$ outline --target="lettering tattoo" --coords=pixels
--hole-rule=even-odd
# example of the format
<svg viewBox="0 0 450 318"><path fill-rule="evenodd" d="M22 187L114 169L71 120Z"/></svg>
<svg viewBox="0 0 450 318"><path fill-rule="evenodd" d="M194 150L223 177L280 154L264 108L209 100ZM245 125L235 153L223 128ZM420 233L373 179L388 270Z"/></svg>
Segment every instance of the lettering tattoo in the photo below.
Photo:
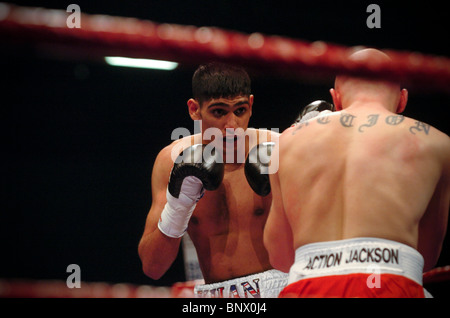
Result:
<svg viewBox="0 0 450 318"><path fill-rule="evenodd" d="M361 125L358 129L359 132L363 132L363 128L366 127L370 127L374 126L377 122L379 117L379 114L370 114L372 115L368 115L368 123L366 124Z"/></svg>
<svg viewBox="0 0 450 318"><path fill-rule="evenodd" d="M392 116L387 116L385 120L386 124L391 125L399 125L404 120L404 116L400 115L390 115Z"/></svg>
<svg viewBox="0 0 450 318"><path fill-rule="evenodd" d="M363 133L369 128L376 125L380 122L378 121L380 114L371 114L367 116L367 123L361 124L358 128L358 132ZM415 135L418 133L422 132L428 135L430 130L431 126L423 122L419 121L415 121L415 125L409 127L409 132ZM340 116L339 121L342 126L346 128L353 127L354 123L354 119L358 117L348 113L341 113ZM384 120L385 124L392 126L397 126L404 122L405 118L403 115L388 115ZM321 116L316 119L317 124L326 125L332 121L334 117L328 116ZM295 129L292 133L292 135L295 135L297 131L309 125L310 121L305 122L300 124L297 124Z"/></svg>
<svg viewBox="0 0 450 318"><path fill-rule="evenodd" d="M418 132L422 132L423 131L427 136L428 134L430 129L430 125L427 124L420 121L415 121L416 125L409 128L409 131L413 134L415 135L417 131ZM414 132L415 130L416 132Z"/></svg>
<svg viewBox="0 0 450 318"><path fill-rule="evenodd" d="M353 126L352 122L353 123L354 118L356 118L356 116L346 113L341 113L340 122L342 126L348 128Z"/></svg>
<svg viewBox="0 0 450 318"><path fill-rule="evenodd" d="M292 135L295 135L298 129L299 131L300 129L309 125L309 123L307 120L306 122L297 124L295 129L292 133Z"/></svg>
<svg viewBox="0 0 450 318"><path fill-rule="evenodd" d="M325 125L326 124L330 123L330 116L322 116L318 118L317 119L317 123Z"/></svg>

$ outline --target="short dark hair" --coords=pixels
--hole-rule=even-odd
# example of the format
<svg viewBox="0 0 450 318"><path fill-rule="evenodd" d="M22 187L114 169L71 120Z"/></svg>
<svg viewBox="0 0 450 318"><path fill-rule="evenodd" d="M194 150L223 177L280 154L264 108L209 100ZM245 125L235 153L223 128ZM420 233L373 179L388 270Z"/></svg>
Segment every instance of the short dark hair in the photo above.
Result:
<svg viewBox="0 0 450 318"><path fill-rule="evenodd" d="M249 76L243 68L237 66L215 62L199 66L195 72L192 79L192 90L193 96L200 104L205 101L215 98L228 98L242 95L248 97L251 93L251 81Z"/></svg>

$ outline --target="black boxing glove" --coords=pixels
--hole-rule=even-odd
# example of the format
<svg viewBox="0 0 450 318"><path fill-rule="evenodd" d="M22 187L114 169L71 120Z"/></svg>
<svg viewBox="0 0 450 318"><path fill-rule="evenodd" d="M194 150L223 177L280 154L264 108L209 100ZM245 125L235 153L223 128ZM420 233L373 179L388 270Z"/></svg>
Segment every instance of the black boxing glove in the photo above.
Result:
<svg viewBox="0 0 450 318"><path fill-rule="evenodd" d="M246 178L250 186L257 195L264 196L268 195L271 191L271 189L268 171L273 147L275 146L275 142L264 142L253 147L250 151L248 155L244 166L244 170Z"/></svg>
<svg viewBox="0 0 450 318"><path fill-rule="evenodd" d="M306 121L317 116L321 113L326 111L327 112L332 112L336 111L334 105L330 103L323 100L319 100L311 103L304 107L303 109L295 121L292 126Z"/></svg>
<svg viewBox="0 0 450 318"><path fill-rule="evenodd" d="M177 158L172 169L168 187L168 191L173 197L178 198L183 194L181 190L186 177L190 177L198 179L202 185L203 188L210 191L217 189L222 181L224 173L224 165L221 156L220 157L213 147L211 152L205 151L207 145L201 144L197 144L185 149ZM191 194L192 198L195 199L195 195Z"/></svg>
<svg viewBox="0 0 450 318"><path fill-rule="evenodd" d="M182 237L186 231L190 219L198 201L203 196L205 189L210 191L215 190L220 186L224 175L224 167L223 160L213 147L211 152L205 151L206 145L198 144L185 149L177 158L172 169L167 189L166 196L167 202L162 212L158 225L159 230L165 235L174 238Z"/></svg>
<svg viewBox="0 0 450 318"><path fill-rule="evenodd" d="M256 146L250 151L245 163L244 170L247 180L254 192L261 196L267 196L271 191L270 182L268 172L269 163L270 163L271 152L275 144L272 142L266 142ZM331 112L335 110L334 105L323 100L319 100L306 105L292 126L317 116L323 112Z"/></svg>

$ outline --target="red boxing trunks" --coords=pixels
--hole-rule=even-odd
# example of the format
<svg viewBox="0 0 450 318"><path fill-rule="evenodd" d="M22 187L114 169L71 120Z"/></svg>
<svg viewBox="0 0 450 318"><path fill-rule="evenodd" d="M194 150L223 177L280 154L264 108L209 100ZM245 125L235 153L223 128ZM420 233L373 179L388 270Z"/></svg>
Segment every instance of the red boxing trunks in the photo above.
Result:
<svg viewBox="0 0 450 318"><path fill-rule="evenodd" d="M357 238L344 240L309 244L296 249L295 264L290 268L288 284L278 297L317 297L322 298L329 297L336 298L359 297L365 298L380 297L397 298L404 297L411 298L415 297L424 298L426 293L422 285L423 257L415 249L397 242L374 238Z"/></svg>

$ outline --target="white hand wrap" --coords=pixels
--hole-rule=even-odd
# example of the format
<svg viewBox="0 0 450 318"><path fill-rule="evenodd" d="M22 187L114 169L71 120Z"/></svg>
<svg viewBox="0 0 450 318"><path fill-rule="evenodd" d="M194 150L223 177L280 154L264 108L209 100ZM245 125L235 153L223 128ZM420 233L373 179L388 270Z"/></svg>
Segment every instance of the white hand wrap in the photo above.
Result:
<svg viewBox="0 0 450 318"><path fill-rule="evenodd" d="M199 199L203 196L204 192L202 182L197 177L189 176L184 179L180 191L179 198L176 198L171 195L167 189L166 194L167 202L161 214L158 224L159 230L168 237L177 238L183 236L187 229L189 221Z"/></svg>

